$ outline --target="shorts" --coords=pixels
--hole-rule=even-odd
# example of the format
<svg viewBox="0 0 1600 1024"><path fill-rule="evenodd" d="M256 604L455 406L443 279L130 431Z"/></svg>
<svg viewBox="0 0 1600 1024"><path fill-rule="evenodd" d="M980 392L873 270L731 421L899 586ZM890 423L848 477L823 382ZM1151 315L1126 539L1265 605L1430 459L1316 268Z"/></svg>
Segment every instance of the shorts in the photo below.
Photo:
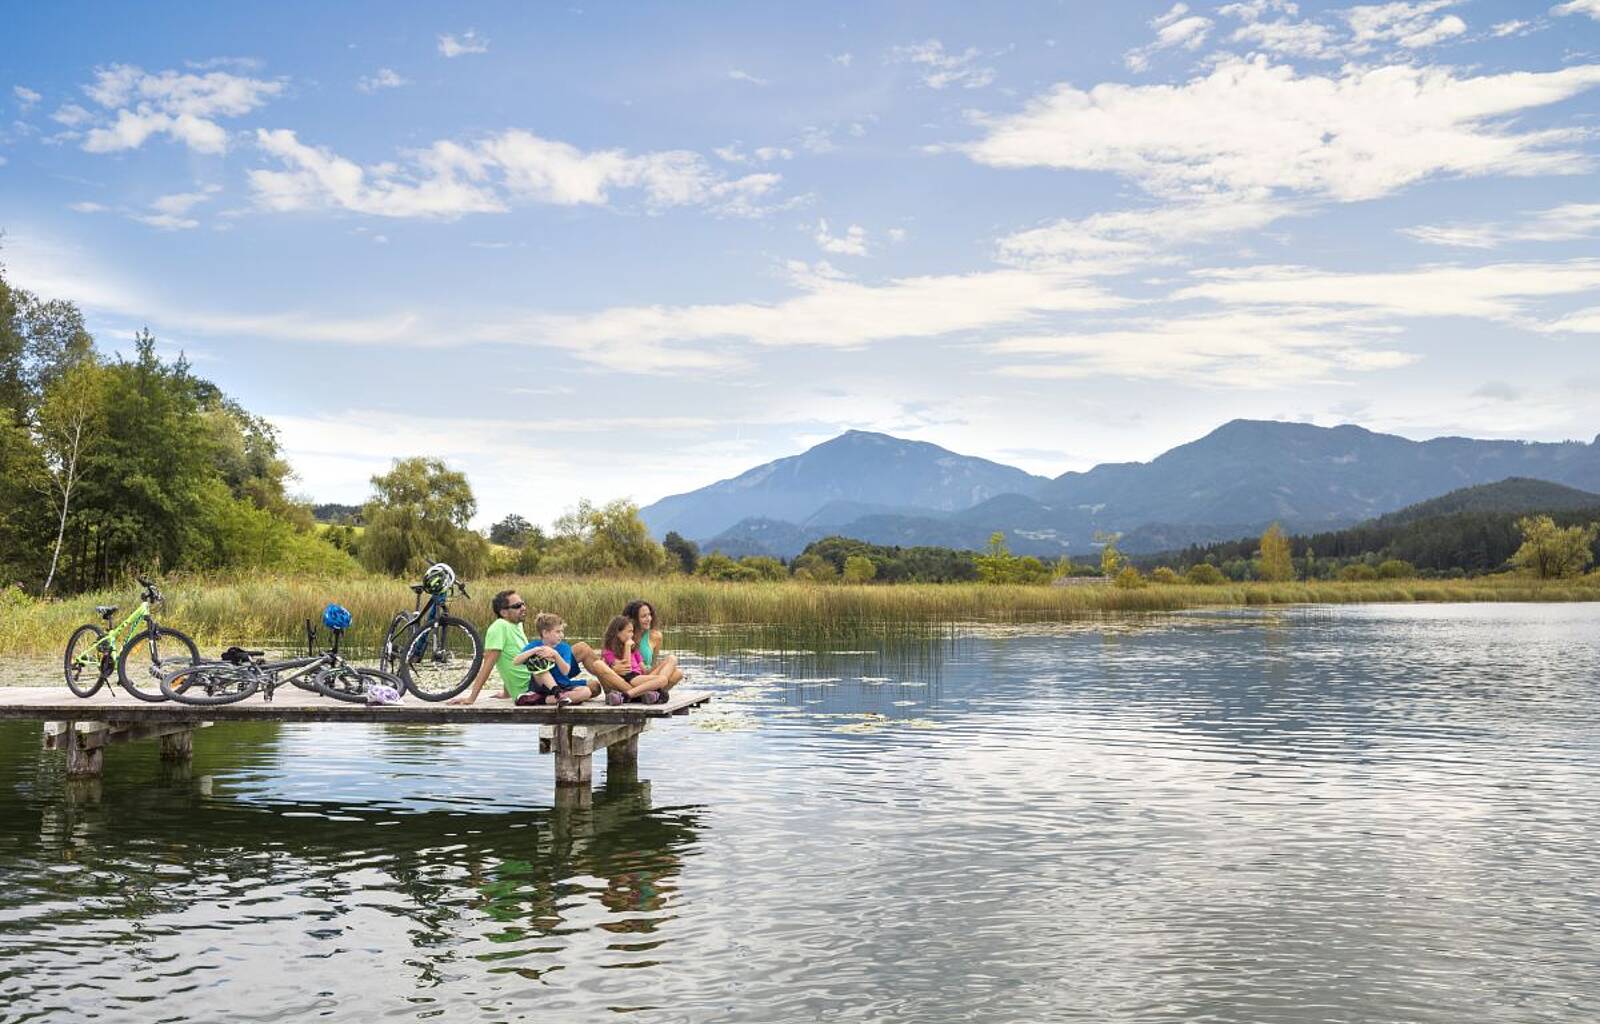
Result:
<svg viewBox="0 0 1600 1024"><path fill-rule="evenodd" d="M639 676L641 673L630 671L620 673L620 678L625 682L630 682Z"/></svg>

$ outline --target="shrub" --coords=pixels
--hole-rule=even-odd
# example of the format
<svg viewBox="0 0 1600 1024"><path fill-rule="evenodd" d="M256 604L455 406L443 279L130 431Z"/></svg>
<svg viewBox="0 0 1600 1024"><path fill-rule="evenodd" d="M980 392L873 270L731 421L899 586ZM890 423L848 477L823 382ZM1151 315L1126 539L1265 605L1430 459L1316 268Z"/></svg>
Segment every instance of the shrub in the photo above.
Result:
<svg viewBox="0 0 1600 1024"><path fill-rule="evenodd" d="M1412 578L1417 575L1415 566L1409 562L1398 559L1389 559L1379 564L1376 570L1378 577L1385 579L1399 579Z"/></svg>
<svg viewBox="0 0 1600 1024"><path fill-rule="evenodd" d="M755 579L772 581L785 580L788 576L788 570L778 559L768 556L745 556L739 561L740 566L753 571Z"/></svg>
<svg viewBox="0 0 1600 1024"><path fill-rule="evenodd" d="M1199 585L1214 585L1223 583L1225 578L1222 572L1215 566L1208 563L1197 563L1189 568L1186 574L1186 579L1190 584Z"/></svg>
<svg viewBox="0 0 1600 1024"><path fill-rule="evenodd" d="M1350 582L1370 581L1378 578L1378 571L1371 566L1363 563L1356 563L1343 567L1339 573L1339 580Z"/></svg>
<svg viewBox="0 0 1600 1024"><path fill-rule="evenodd" d="M873 579L876 574L876 567L870 558L863 555L851 555L845 561L843 577L846 582L855 583L864 583Z"/></svg>
<svg viewBox="0 0 1600 1024"><path fill-rule="evenodd" d="M1150 575L1150 581L1158 584L1169 585L1180 582L1180 578L1176 572L1171 568L1166 566L1162 566L1153 570Z"/></svg>
<svg viewBox="0 0 1600 1024"><path fill-rule="evenodd" d="M831 582L837 580L839 573L832 562L818 554L802 554L795 559L793 565L793 574L796 578L816 582Z"/></svg>
<svg viewBox="0 0 1600 1024"><path fill-rule="evenodd" d="M1114 580L1114 586L1125 589L1137 589L1145 586L1146 582L1135 567L1130 565L1122 568L1117 574Z"/></svg>

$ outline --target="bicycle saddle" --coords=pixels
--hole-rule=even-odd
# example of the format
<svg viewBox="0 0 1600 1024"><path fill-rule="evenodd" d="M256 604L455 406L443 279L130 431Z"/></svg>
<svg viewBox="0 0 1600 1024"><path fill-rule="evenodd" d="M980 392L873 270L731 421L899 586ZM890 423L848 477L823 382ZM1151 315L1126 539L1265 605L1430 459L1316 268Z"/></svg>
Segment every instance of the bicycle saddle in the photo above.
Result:
<svg viewBox="0 0 1600 1024"><path fill-rule="evenodd" d="M224 651L221 656L221 660L236 665L242 665L250 663L254 659L264 656L264 651L253 651L234 646Z"/></svg>
<svg viewBox="0 0 1600 1024"><path fill-rule="evenodd" d="M422 584L411 584L410 589L415 593L420 594L424 592L425 588Z"/></svg>
<svg viewBox="0 0 1600 1024"><path fill-rule="evenodd" d="M109 618L118 611L118 606L96 606L96 612L103 617Z"/></svg>

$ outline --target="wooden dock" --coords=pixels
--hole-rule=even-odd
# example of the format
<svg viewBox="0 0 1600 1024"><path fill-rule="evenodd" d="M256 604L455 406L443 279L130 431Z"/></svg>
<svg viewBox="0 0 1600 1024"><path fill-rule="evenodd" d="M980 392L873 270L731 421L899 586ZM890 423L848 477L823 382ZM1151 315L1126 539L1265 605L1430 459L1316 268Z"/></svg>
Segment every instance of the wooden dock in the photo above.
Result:
<svg viewBox="0 0 1600 1024"><path fill-rule="evenodd" d="M188 760L194 731L220 721L250 721L387 724L497 724L541 727L540 752L555 754L555 778L559 785L589 785L592 780L592 756L596 750L606 750L608 769L636 766L639 737L653 720L681 716L711 700L709 692L675 690L666 704L610 706L600 702L564 707L518 707L506 700L482 698L471 706L424 702L408 695L402 704L370 706L335 701L291 686L279 690L270 703L256 695L236 703L214 707L195 707L169 702L142 702L119 690L108 689L87 700L74 697L63 687L0 687L0 718L44 721L44 748L65 751L69 778L97 777L102 771L104 746L150 738L158 739L163 760Z"/></svg>

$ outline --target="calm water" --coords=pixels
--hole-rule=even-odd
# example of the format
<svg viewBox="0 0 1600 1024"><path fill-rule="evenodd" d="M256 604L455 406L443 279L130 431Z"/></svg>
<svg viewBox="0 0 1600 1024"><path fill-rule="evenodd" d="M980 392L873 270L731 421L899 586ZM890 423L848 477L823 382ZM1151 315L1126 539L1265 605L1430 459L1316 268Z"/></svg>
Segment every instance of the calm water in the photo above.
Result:
<svg viewBox="0 0 1600 1024"><path fill-rule="evenodd" d="M701 636L694 681L719 693L716 713L678 720L645 736L637 778L606 778L587 807L559 804L533 729L219 726L199 735L192 769L163 771L148 744L112 749L102 784L67 786L58 756L38 753L37 724L0 723L0 1021L574 1020L625 1013L637 1021L1572 1021L1600 1019L1600 612L1593 606L1366 607L1179 616L1076 627L976 630L862 652L796 654Z"/></svg>

